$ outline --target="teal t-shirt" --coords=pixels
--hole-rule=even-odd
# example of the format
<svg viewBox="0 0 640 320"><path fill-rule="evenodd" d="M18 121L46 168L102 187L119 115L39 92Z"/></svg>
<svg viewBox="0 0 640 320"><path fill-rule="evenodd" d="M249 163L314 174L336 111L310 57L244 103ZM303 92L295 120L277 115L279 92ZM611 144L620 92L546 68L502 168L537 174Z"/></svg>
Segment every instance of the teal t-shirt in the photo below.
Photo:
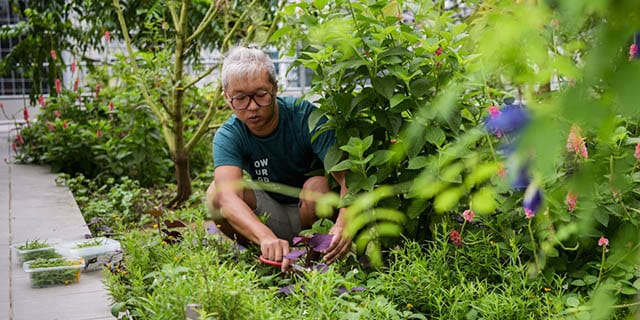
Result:
<svg viewBox="0 0 640 320"><path fill-rule="evenodd" d="M214 167L226 165L236 166L241 168L249 174L253 180L265 182L274 182L294 187L301 188L311 172L323 168L323 162L329 148L335 144L335 135L333 131L327 131L320 134L312 141L315 131L310 131L308 123L309 114L317 107L308 101L291 97L278 97L277 101L279 109L279 122L275 131L267 137L259 137L252 134L245 125L233 114L217 131L213 140ZM295 203L297 199L284 196L273 192L272 197L282 203ZM323 123L328 119L324 118L318 122Z"/></svg>

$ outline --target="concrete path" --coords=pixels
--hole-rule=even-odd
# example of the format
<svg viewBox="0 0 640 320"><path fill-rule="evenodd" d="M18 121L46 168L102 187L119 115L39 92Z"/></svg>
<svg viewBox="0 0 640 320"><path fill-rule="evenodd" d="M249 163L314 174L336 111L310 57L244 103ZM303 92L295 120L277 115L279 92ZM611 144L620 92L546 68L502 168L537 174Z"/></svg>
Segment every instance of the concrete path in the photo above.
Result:
<svg viewBox="0 0 640 320"><path fill-rule="evenodd" d="M7 163L4 159L11 159L10 126L0 126L0 319L16 320L47 319L81 320L96 319L113 319L110 310L111 303L106 290L102 285L103 277L101 271L82 273L78 283L69 285L37 289L30 288L30 277L18 263L11 245L33 239L57 239L63 241L81 240L89 231L69 189L55 185L55 175L47 167Z"/></svg>

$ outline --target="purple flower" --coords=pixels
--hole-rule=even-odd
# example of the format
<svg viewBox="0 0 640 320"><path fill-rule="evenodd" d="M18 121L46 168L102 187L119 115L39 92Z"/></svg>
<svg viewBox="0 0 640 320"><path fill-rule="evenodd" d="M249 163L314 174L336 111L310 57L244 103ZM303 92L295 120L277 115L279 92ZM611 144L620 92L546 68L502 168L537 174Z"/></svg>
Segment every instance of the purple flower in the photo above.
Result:
<svg viewBox="0 0 640 320"><path fill-rule="evenodd" d="M524 195L523 205L525 209L525 214L528 219L533 218L536 214L541 205L543 196L541 191L535 183L531 183L527 188Z"/></svg>
<svg viewBox="0 0 640 320"><path fill-rule="evenodd" d="M529 176L528 169L528 165L522 165L517 168L517 170L516 175L513 180L511 184L513 189L519 190L523 190L529 186L531 181Z"/></svg>

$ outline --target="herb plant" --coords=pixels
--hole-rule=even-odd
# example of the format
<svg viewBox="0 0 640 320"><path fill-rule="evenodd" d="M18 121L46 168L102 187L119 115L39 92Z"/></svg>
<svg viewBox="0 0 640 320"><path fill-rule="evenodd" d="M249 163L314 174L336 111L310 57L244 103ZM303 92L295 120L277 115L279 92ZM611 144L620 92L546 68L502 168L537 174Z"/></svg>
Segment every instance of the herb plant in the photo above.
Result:
<svg viewBox="0 0 640 320"><path fill-rule="evenodd" d="M31 269L31 287L36 288L40 288L57 285L66 285L78 282L81 271L79 267L73 267L82 265L82 260L69 260L60 258L58 259L36 259L29 263L29 267Z"/></svg>
<svg viewBox="0 0 640 320"><path fill-rule="evenodd" d="M33 239L35 240L29 240L24 243L25 244L15 247L23 252L20 258L21 262L29 261L41 258L42 259L58 258L62 256L56 252L52 246L43 240Z"/></svg>

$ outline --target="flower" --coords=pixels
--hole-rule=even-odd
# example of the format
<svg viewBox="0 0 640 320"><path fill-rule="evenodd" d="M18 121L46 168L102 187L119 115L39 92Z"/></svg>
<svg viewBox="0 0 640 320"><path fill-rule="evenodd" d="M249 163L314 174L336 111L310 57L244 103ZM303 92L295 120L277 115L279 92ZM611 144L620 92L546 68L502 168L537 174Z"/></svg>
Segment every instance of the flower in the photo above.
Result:
<svg viewBox="0 0 640 320"><path fill-rule="evenodd" d="M55 110L54 113L54 114L56 118L60 118L61 116L61 112L59 110Z"/></svg>
<svg viewBox="0 0 640 320"><path fill-rule="evenodd" d="M40 104L43 109L46 107L46 98L45 100L44 96L40 96L38 99L39 104Z"/></svg>
<svg viewBox="0 0 640 320"><path fill-rule="evenodd" d="M449 237L452 243L457 247L463 246L462 245L462 241L460 233L456 230L454 229L449 233Z"/></svg>
<svg viewBox="0 0 640 320"><path fill-rule="evenodd" d="M500 131L500 135L519 132L525 128L529 121L529 115L523 106L515 104L511 104L498 111L500 113L495 113L495 109L490 109L494 112L489 118L485 119L485 126L488 131L496 134Z"/></svg>
<svg viewBox="0 0 640 320"><path fill-rule="evenodd" d="M104 133L100 130L97 130L96 132L96 136L99 138L101 138L103 134Z"/></svg>
<svg viewBox="0 0 640 320"><path fill-rule="evenodd" d="M108 105L109 110L111 113L114 109L114 105L112 101L110 101Z"/></svg>
<svg viewBox="0 0 640 320"><path fill-rule="evenodd" d="M20 133L17 133L16 136L16 140L18 144L19 145L20 145L24 144L24 140Z"/></svg>
<svg viewBox="0 0 640 320"><path fill-rule="evenodd" d="M542 202L542 198L543 198L541 190L538 187L536 183L531 183L527 188L524 195L523 206L525 210L525 215L527 219L533 218L536 214Z"/></svg>
<svg viewBox="0 0 640 320"><path fill-rule="evenodd" d="M65 130L68 126L68 124L66 120L64 120L62 125Z"/></svg>
<svg viewBox="0 0 640 320"><path fill-rule="evenodd" d="M609 240L606 238L602 236L601 236L599 240L598 241L598 246L602 246L601 247L605 246L605 247L609 245Z"/></svg>
<svg viewBox="0 0 640 320"><path fill-rule="evenodd" d="M567 206L569 211L574 211L577 201L578 196L577 194L572 192L568 192L566 196L565 203Z"/></svg>
<svg viewBox="0 0 640 320"><path fill-rule="evenodd" d="M569 135L567 139L567 143L566 147L568 152L575 153L584 159L588 158L588 154L584 137L582 137L581 132L581 128L576 125L572 125Z"/></svg>
<svg viewBox="0 0 640 320"><path fill-rule="evenodd" d="M98 82L96 85L96 97L98 97L100 92L101 86Z"/></svg>
<svg viewBox="0 0 640 320"><path fill-rule="evenodd" d="M70 68L71 72L71 73L75 73L76 69L77 69L77 65L76 61L73 61L71 64Z"/></svg>
<svg viewBox="0 0 640 320"><path fill-rule="evenodd" d="M17 146L16 142L13 142L12 144L12 148L14 152L17 152Z"/></svg>
<svg viewBox="0 0 640 320"><path fill-rule="evenodd" d="M28 122L29 122L29 112L26 106L25 108L24 106L23 111L23 116L25 121Z"/></svg>
<svg viewBox="0 0 640 320"><path fill-rule="evenodd" d="M61 83L60 79L55 79L55 81L56 93L59 94L61 93Z"/></svg>
<svg viewBox="0 0 640 320"><path fill-rule="evenodd" d="M640 160L640 143L639 141L636 145L635 149L634 156L639 162Z"/></svg>
<svg viewBox="0 0 640 320"><path fill-rule="evenodd" d="M473 219L475 215L474 211L468 209L463 212L464 221L465 219L467 222L471 222Z"/></svg>
<svg viewBox="0 0 640 320"><path fill-rule="evenodd" d="M54 124L50 122L47 119L46 123L48 127L48 128L50 131L54 131L55 129L55 128Z"/></svg>
<svg viewBox="0 0 640 320"><path fill-rule="evenodd" d="M108 42L110 41L110 32L107 30L106 32L105 30L104 37L107 43Z"/></svg>
<svg viewBox="0 0 640 320"><path fill-rule="evenodd" d="M51 50L50 53L50 55L53 60L57 60L57 54L55 50Z"/></svg>
<svg viewBox="0 0 640 320"><path fill-rule="evenodd" d="M437 48L434 54L436 55L434 56L439 56L441 55L443 51L442 47L438 47L438 50Z"/></svg>
<svg viewBox="0 0 640 320"><path fill-rule="evenodd" d="M632 43L629 49L629 60L632 60L638 56L638 46L634 43L633 45Z"/></svg>
<svg viewBox="0 0 640 320"><path fill-rule="evenodd" d="M502 163L498 163L498 167L497 172L496 172L499 177L504 178L506 174L506 170L503 164Z"/></svg>
<svg viewBox="0 0 640 320"><path fill-rule="evenodd" d="M0 109L3 109L4 107L3 103L0 102Z"/></svg>

